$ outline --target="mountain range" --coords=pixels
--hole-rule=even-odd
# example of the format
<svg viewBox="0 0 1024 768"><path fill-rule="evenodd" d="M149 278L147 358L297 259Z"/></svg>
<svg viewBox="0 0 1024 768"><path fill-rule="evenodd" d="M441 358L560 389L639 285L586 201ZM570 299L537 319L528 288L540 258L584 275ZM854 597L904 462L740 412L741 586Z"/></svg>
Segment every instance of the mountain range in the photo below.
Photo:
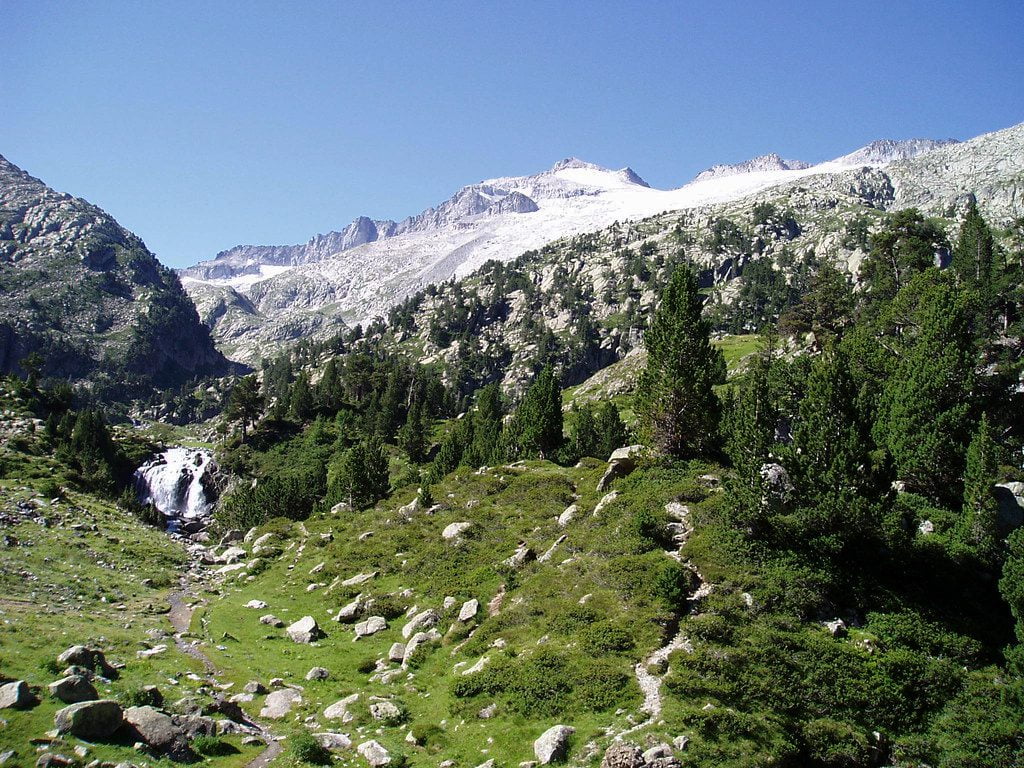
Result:
<svg viewBox="0 0 1024 768"><path fill-rule="evenodd" d="M222 351L233 359L252 363L269 349L307 337L327 337L350 325L368 322L421 287L468 275L489 260L507 261L557 239L607 227L615 222L639 219L665 211L698 209L747 198L797 181L812 188L830 184L829 179L863 168L886 169L886 183L894 187L889 204L931 204L937 194L945 205L980 185L983 169L986 183L1020 173L1013 151L1020 148L1021 128L1016 127L965 142L928 140L880 141L815 166L769 154L740 164L713 166L679 189L654 190L630 168L612 170L569 157L547 170L530 176L494 178L463 187L447 201L399 222L361 217L339 232L318 235L302 246L236 246L181 272L183 283ZM929 173L927 158L935 156L941 165L954 165L937 186L917 182L917 175ZM1000 167L990 169L987 157Z"/></svg>

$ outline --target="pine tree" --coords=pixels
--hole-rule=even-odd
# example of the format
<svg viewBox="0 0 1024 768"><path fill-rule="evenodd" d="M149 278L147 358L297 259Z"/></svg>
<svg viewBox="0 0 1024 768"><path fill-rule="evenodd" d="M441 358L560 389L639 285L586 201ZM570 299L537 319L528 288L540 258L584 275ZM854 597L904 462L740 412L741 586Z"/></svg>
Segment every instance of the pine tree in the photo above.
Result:
<svg viewBox="0 0 1024 768"><path fill-rule="evenodd" d="M970 436L970 414L974 379L975 349L966 297L950 285L949 280L934 269L916 277L901 292L894 304L902 317L890 341L896 360L883 386L874 432L875 442L889 450L898 479L907 483L908 488L939 502L956 504L960 496L958 490L963 473L965 449Z"/></svg>
<svg viewBox="0 0 1024 768"><path fill-rule="evenodd" d="M509 453L508 458L550 457L556 454L563 441L563 417L561 405L561 392L558 381L551 366L546 366L526 392L520 405L505 431L503 439Z"/></svg>
<svg viewBox="0 0 1024 768"><path fill-rule="evenodd" d="M934 265L936 253L947 246L945 235L934 223L925 219L919 211L911 208L898 211L887 219L882 229L871 238L871 250L861 265L860 276L865 288L866 300L874 307L884 307L886 302L892 300L901 289L909 283L912 277Z"/></svg>
<svg viewBox="0 0 1024 768"><path fill-rule="evenodd" d="M241 378L236 382L230 394L225 416L230 420L239 422L242 430L242 441L244 444L247 434L247 428L258 419L263 407L263 401L255 374Z"/></svg>
<svg viewBox="0 0 1024 768"><path fill-rule="evenodd" d="M998 467L997 448L987 416L983 414L967 451L964 481L964 498L963 515L957 533L960 540L981 562L989 566L996 565L999 555L998 513L999 505L993 491Z"/></svg>
<svg viewBox="0 0 1024 768"><path fill-rule="evenodd" d="M725 380L725 364L722 352L710 344L710 325L701 315L703 300L699 293L696 276L685 266L676 269L663 294L661 303L654 315L644 340L648 351L647 367L640 376L636 396L636 407L643 435L656 450L675 458L690 458L709 452L716 442L721 406L712 386Z"/></svg>
<svg viewBox="0 0 1024 768"><path fill-rule="evenodd" d="M569 441L567 451L571 460L576 461L585 456L597 456L599 436L597 430L593 406L589 402L573 409Z"/></svg>
<svg viewBox="0 0 1024 768"><path fill-rule="evenodd" d="M381 499L387 496L389 489L388 458L381 443L372 439L352 446L343 455L331 487L331 498L346 502L354 509L363 509L371 506Z"/></svg>
<svg viewBox="0 0 1024 768"><path fill-rule="evenodd" d="M304 423L312 416L314 409L314 399L307 372L301 372L292 386L289 402L289 411L291 416L300 423Z"/></svg>
<svg viewBox="0 0 1024 768"><path fill-rule="evenodd" d="M597 443L595 449L597 459L606 459L617 449L625 445L628 437L626 427L620 416L617 408L611 401L605 400L598 406L595 416L595 427L597 434Z"/></svg>
<svg viewBox="0 0 1024 768"><path fill-rule="evenodd" d="M987 337L994 328L996 304L998 297L996 286L996 246L991 230L980 213L974 200L971 200L952 252L951 268L957 276L958 284L974 293L975 321L979 337Z"/></svg>
<svg viewBox="0 0 1024 768"><path fill-rule="evenodd" d="M412 462L417 463L423 462L426 456L429 445L428 434L428 426L424 406L418 401L413 403L408 412L406 421L398 435L399 446L406 452Z"/></svg>
<svg viewBox="0 0 1024 768"><path fill-rule="evenodd" d="M504 410L502 402L500 387L495 382L480 389L477 395L476 409L473 415L474 427L472 444L469 451L471 462L474 466L488 465L500 460L499 454Z"/></svg>

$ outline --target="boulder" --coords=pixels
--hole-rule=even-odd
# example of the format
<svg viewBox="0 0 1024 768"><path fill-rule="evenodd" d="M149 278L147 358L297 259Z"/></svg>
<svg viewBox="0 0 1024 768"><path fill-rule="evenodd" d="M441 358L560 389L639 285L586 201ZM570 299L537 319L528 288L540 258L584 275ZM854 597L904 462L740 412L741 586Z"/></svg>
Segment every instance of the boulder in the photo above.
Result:
<svg viewBox="0 0 1024 768"><path fill-rule="evenodd" d="M364 621L356 624L354 628L355 634L357 638L361 637L370 636L386 629L387 629L387 623L383 616L372 616Z"/></svg>
<svg viewBox="0 0 1024 768"><path fill-rule="evenodd" d="M247 682L243 688L244 693L256 695L263 695L269 691L260 681L252 680Z"/></svg>
<svg viewBox="0 0 1024 768"><path fill-rule="evenodd" d="M76 760L67 756L55 753L46 752L40 755L35 764L36 768L70 768L76 764Z"/></svg>
<svg viewBox="0 0 1024 768"><path fill-rule="evenodd" d="M343 722L349 722L354 719L354 715L347 709L359 699L359 693L354 693L340 700L329 706L324 710L323 714L326 719L339 719Z"/></svg>
<svg viewBox="0 0 1024 768"><path fill-rule="evenodd" d="M330 676L329 670L323 667L317 666L310 669L305 676L305 680L309 681L320 680L327 680Z"/></svg>
<svg viewBox="0 0 1024 768"><path fill-rule="evenodd" d="M636 468L638 458L645 448L641 445L634 445L616 449L608 459L608 466L597 486L597 491L604 493L614 479L628 475Z"/></svg>
<svg viewBox="0 0 1024 768"><path fill-rule="evenodd" d="M25 709L35 706L38 702L37 698L32 693L25 681L19 680L0 686L0 709L5 709L9 708L18 709Z"/></svg>
<svg viewBox="0 0 1024 768"><path fill-rule="evenodd" d="M626 742L617 742L609 746L604 755L601 764L601 768L644 768L646 762L640 748L634 744Z"/></svg>
<svg viewBox="0 0 1024 768"><path fill-rule="evenodd" d="M1005 535L1020 527L1024 522L1024 483L1017 482L995 484L994 492L999 506L998 521L1000 531Z"/></svg>
<svg viewBox="0 0 1024 768"><path fill-rule="evenodd" d="M99 696L95 688L89 680L83 676L74 675L64 677L49 684L48 687L50 694L65 703L70 704L86 701L98 700Z"/></svg>
<svg viewBox="0 0 1024 768"><path fill-rule="evenodd" d="M402 632L403 638L408 639L415 633L436 626L440 620L438 613L432 609L428 609L417 614L403 627Z"/></svg>
<svg viewBox="0 0 1024 768"><path fill-rule="evenodd" d="M216 562L220 564L231 564L236 563L246 556L246 551L240 547L234 546L229 546L221 555L216 558Z"/></svg>
<svg viewBox="0 0 1024 768"><path fill-rule="evenodd" d="M363 584L377 577L378 573L377 571L358 574L343 581L341 586L355 586Z"/></svg>
<svg viewBox="0 0 1024 768"><path fill-rule="evenodd" d="M428 632L419 632L414 635L406 645L402 661L402 667L407 668L421 646L430 643L440 641L441 637L439 632L435 629L432 629Z"/></svg>
<svg viewBox="0 0 1024 768"><path fill-rule="evenodd" d="M184 716L178 716L174 718L175 723L182 731L187 740L191 740L199 736L216 736L218 731L217 721L210 717L198 715L186 715Z"/></svg>
<svg viewBox="0 0 1024 768"><path fill-rule="evenodd" d="M572 504L561 513L558 518L557 523L559 527L565 527L569 525L576 515L578 511L578 508L576 504Z"/></svg>
<svg viewBox="0 0 1024 768"><path fill-rule="evenodd" d="M352 746L352 740L345 734L330 732L312 734L319 744L324 748L332 751L344 749L350 749Z"/></svg>
<svg viewBox="0 0 1024 768"><path fill-rule="evenodd" d="M766 463L761 466L759 473L762 481L762 503L767 504L774 501L781 503L788 501L795 489L787 470L779 463Z"/></svg>
<svg viewBox="0 0 1024 768"><path fill-rule="evenodd" d="M576 731L573 727L562 725L555 725L543 733L534 743L534 752L539 764L544 765L564 761L568 753L569 742L570 736Z"/></svg>
<svg viewBox="0 0 1024 768"><path fill-rule="evenodd" d="M497 703L492 703L478 711L477 716L480 719L489 719L494 717L497 711Z"/></svg>
<svg viewBox="0 0 1024 768"><path fill-rule="evenodd" d="M530 562L536 559L536 555L532 549L524 544L520 544L512 555L502 562L507 566L515 570L520 569Z"/></svg>
<svg viewBox="0 0 1024 768"><path fill-rule="evenodd" d="M404 658L406 650L406 644L398 642L394 642L390 648L388 654L389 661L401 663Z"/></svg>
<svg viewBox="0 0 1024 768"><path fill-rule="evenodd" d="M834 638L841 638L847 636L847 627L843 619L837 619L825 623L825 626L830 635Z"/></svg>
<svg viewBox="0 0 1024 768"><path fill-rule="evenodd" d="M86 740L104 740L113 735L123 725L123 710L118 702L111 700L98 700L73 704L58 711L55 716L55 726L59 734L70 734Z"/></svg>
<svg viewBox="0 0 1024 768"><path fill-rule="evenodd" d="M244 606L246 608L259 610L267 608L267 604L265 601L259 600L254 599L247 602Z"/></svg>
<svg viewBox="0 0 1024 768"><path fill-rule="evenodd" d="M259 623L276 628L281 628L285 626L284 622L273 614L266 614L259 618Z"/></svg>
<svg viewBox="0 0 1024 768"><path fill-rule="evenodd" d="M187 742L181 729L171 717L149 706L127 708L123 714L125 722L133 728L140 740L152 748L169 753L180 754L188 751Z"/></svg>
<svg viewBox="0 0 1024 768"><path fill-rule="evenodd" d="M466 622L474 618L477 614L479 610L479 601L476 599L470 599L461 606L458 618L459 622Z"/></svg>
<svg viewBox="0 0 1024 768"><path fill-rule="evenodd" d="M325 636L315 620L312 616L305 616L288 627L286 631L289 637L293 642L305 644L314 642Z"/></svg>
<svg viewBox="0 0 1024 768"><path fill-rule="evenodd" d="M472 527L473 523L466 521L454 522L445 527L442 532L442 538L445 540L452 540L457 539L466 531Z"/></svg>
<svg viewBox="0 0 1024 768"><path fill-rule="evenodd" d="M93 671L108 677L116 677L116 670L108 664L102 651L82 645L76 645L67 649L56 658L58 666L76 665Z"/></svg>
<svg viewBox="0 0 1024 768"><path fill-rule="evenodd" d="M372 768L378 768L390 764L391 760L390 753L379 743L375 739L359 744L357 748L358 753L363 756Z"/></svg>
<svg viewBox="0 0 1024 768"><path fill-rule="evenodd" d="M261 717L273 719L279 719L288 715L294 705L301 702L301 695L297 690L290 688L285 688L273 691L266 696L263 707L260 712Z"/></svg>
<svg viewBox="0 0 1024 768"><path fill-rule="evenodd" d="M332 619L337 622L351 622L356 620L359 616L364 608L363 595L359 594L353 601L342 607L339 611Z"/></svg>
<svg viewBox="0 0 1024 768"><path fill-rule="evenodd" d="M382 721L386 723L396 723L404 717L401 709L391 701L383 700L370 703L370 713L374 720Z"/></svg>

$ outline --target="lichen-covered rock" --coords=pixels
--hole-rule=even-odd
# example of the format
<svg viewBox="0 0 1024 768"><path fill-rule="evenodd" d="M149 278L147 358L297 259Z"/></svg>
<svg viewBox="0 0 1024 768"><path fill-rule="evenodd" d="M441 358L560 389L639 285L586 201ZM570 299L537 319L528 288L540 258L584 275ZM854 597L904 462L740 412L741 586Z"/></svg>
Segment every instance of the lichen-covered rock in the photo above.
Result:
<svg viewBox="0 0 1024 768"><path fill-rule="evenodd" d="M609 746L604 755L601 764L601 768L644 768L645 762L641 749L634 744L626 742L617 742Z"/></svg>
<svg viewBox="0 0 1024 768"><path fill-rule="evenodd" d="M285 717L291 710L293 706L301 702L301 695L297 690L290 688L284 688L272 692L267 695L264 701L264 705L260 712L261 717L273 719L279 719Z"/></svg>
<svg viewBox="0 0 1024 768"><path fill-rule="evenodd" d="M372 768L379 768L387 765L391 763L391 755L382 745L375 740L371 740L358 745L357 750L366 760Z"/></svg>

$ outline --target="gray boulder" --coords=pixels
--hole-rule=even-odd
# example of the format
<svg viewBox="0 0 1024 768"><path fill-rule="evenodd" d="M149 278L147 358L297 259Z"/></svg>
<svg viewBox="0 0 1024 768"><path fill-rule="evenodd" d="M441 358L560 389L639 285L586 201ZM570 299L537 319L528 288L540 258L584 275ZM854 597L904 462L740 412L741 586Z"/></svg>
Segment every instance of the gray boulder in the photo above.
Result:
<svg viewBox="0 0 1024 768"><path fill-rule="evenodd" d="M555 725L543 733L534 743L534 752L539 764L544 765L564 761L568 753L570 736L576 731L573 727L562 725Z"/></svg>
<svg viewBox="0 0 1024 768"><path fill-rule="evenodd" d="M264 701L264 706L259 713L261 717L272 719L279 719L285 717L290 711L295 704L301 702L301 697L298 691L291 688L286 688L274 691L267 695Z"/></svg>
<svg viewBox="0 0 1024 768"><path fill-rule="evenodd" d="M352 742L348 735L340 733L327 732L315 733L314 737L320 744L324 748L332 751L344 749L350 749L352 746Z"/></svg>
<svg viewBox="0 0 1024 768"><path fill-rule="evenodd" d="M606 491L614 479L628 475L636 468L638 458L645 448L641 445L632 445L615 450L608 459L608 466L597 486L597 491L602 493Z"/></svg>
<svg viewBox="0 0 1024 768"><path fill-rule="evenodd" d="M9 708L18 709L24 709L32 707L38 703L38 699L34 696L25 681L19 680L0 686L0 709L5 709Z"/></svg>
<svg viewBox="0 0 1024 768"><path fill-rule="evenodd" d="M119 703L112 700L98 700L73 704L58 711L55 716L55 726L59 734L70 734L88 740L104 740L113 735L123 725L123 712Z"/></svg>
<svg viewBox="0 0 1024 768"><path fill-rule="evenodd" d="M379 768L391 763L391 758L390 754L380 743L375 740L371 740L358 745L357 750L367 761L372 768Z"/></svg>
<svg viewBox="0 0 1024 768"><path fill-rule="evenodd" d="M60 679L49 684L48 688L51 695L68 704L95 700L99 698L97 691L90 681L81 675L72 675Z"/></svg>
<svg viewBox="0 0 1024 768"><path fill-rule="evenodd" d="M285 626L284 622L273 614L266 614L259 618L259 623L276 628L281 628Z"/></svg>
<svg viewBox="0 0 1024 768"><path fill-rule="evenodd" d="M311 643L326 636L318 625L315 619L311 616L305 616L288 627L286 631L289 637L293 642L305 644Z"/></svg>
<svg viewBox="0 0 1024 768"><path fill-rule="evenodd" d="M371 716L376 720L392 724L399 722L403 719L403 713L401 709L391 701L384 700L372 702L369 707Z"/></svg>
<svg viewBox="0 0 1024 768"><path fill-rule="evenodd" d="M123 714L124 720L135 732L141 741L154 749L173 755L177 759L184 759L192 753L182 730L169 715L165 714L150 706L126 708Z"/></svg>
<svg viewBox="0 0 1024 768"><path fill-rule="evenodd" d="M356 637L370 636L386 629L387 629L387 623L383 616L372 616L363 622L357 623L354 628Z"/></svg>
<svg viewBox="0 0 1024 768"><path fill-rule="evenodd" d="M354 718L354 714L348 711L348 708L356 702L359 698L359 693L354 693L340 700L329 706L324 710L323 714L326 719L339 719L343 722L351 722Z"/></svg>
<svg viewBox="0 0 1024 768"><path fill-rule="evenodd" d="M76 645L67 649L57 657L57 665L63 667L74 665L88 669L108 677L116 677L116 670L108 664L103 652L97 649L81 645Z"/></svg>
<svg viewBox="0 0 1024 768"><path fill-rule="evenodd" d="M244 693L255 695L262 695L267 693L268 689L258 680L249 680L242 689Z"/></svg>
<svg viewBox="0 0 1024 768"><path fill-rule="evenodd" d="M320 680L327 680L330 676L330 672L326 668L317 666L310 669L305 676L305 680L309 681Z"/></svg>
<svg viewBox="0 0 1024 768"><path fill-rule="evenodd" d="M458 617L459 622L467 622L476 616L479 610L479 601L475 598L467 601L462 604Z"/></svg>
<svg viewBox="0 0 1024 768"><path fill-rule="evenodd" d="M417 614L402 628L402 632L403 638L408 639L417 632L428 629L437 625L440 620L438 613L432 609L428 609Z"/></svg>

